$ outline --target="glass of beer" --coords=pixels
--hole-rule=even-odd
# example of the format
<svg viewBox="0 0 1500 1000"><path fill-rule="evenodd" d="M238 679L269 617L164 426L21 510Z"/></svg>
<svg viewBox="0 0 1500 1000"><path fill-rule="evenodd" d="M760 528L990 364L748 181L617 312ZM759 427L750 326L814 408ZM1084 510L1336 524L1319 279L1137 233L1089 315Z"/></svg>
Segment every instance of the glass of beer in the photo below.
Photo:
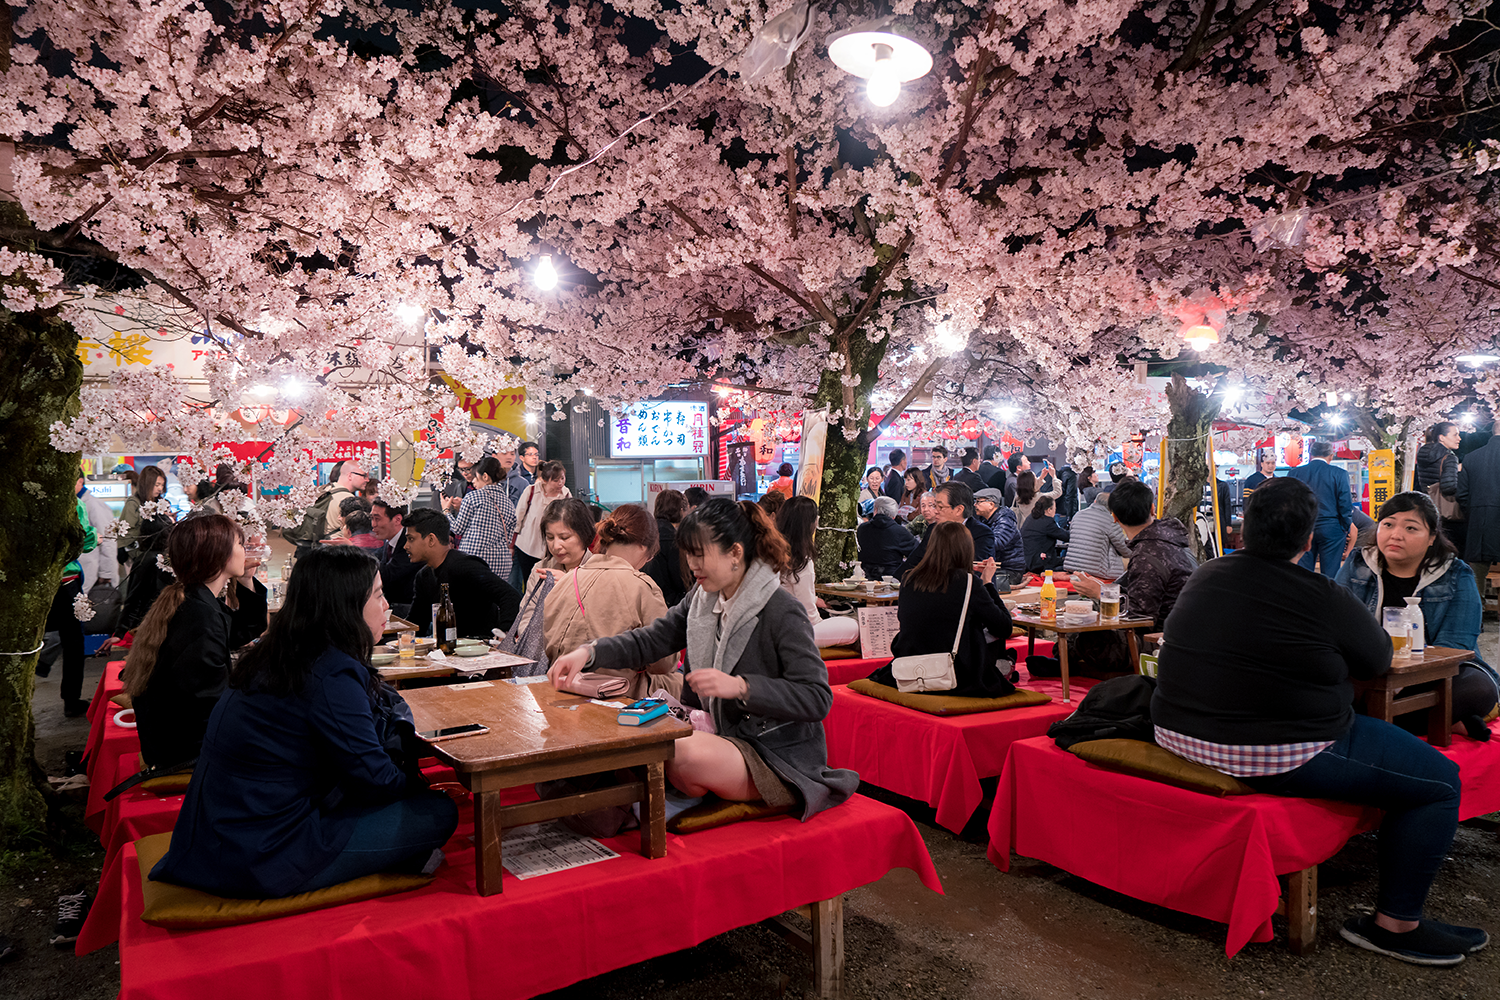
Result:
<svg viewBox="0 0 1500 1000"><path fill-rule="evenodd" d="M1121 608L1121 594L1119 582L1102 582L1100 588L1100 615L1101 621L1116 621L1120 618Z"/></svg>
<svg viewBox="0 0 1500 1000"><path fill-rule="evenodd" d="M1396 608L1392 607L1383 609L1382 619L1385 630L1391 639L1393 650L1393 659L1404 660L1410 658L1411 648L1410 625L1405 608Z"/></svg>

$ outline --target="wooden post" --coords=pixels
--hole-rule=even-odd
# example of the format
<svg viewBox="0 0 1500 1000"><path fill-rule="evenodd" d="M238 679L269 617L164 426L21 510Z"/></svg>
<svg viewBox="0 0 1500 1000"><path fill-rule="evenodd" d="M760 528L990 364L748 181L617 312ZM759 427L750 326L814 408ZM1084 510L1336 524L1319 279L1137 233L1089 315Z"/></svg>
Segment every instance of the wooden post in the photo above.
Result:
<svg viewBox="0 0 1500 1000"><path fill-rule="evenodd" d="M1211 497L1211 506L1214 535L1217 541L1217 554L1221 556L1225 554L1224 540L1217 488L1217 470L1215 452L1212 437L1212 423L1207 427L1207 464L1209 472L1208 480Z"/></svg>
<svg viewBox="0 0 1500 1000"><path fill-rule="evenodd" d="M842 996L844 961L843 899L842 895L812 904L811 925L813 952L813 969L814 987L819 998L834 1000Z"/></svg>
<svg viewBox="0 0 1500 1000"><path fill-rule="evenodd" d="M1317 865L1288 875L1286 903L1286 912L1288 927L1288 948L1295 955L1309 955L1317 949Z"/></svg>

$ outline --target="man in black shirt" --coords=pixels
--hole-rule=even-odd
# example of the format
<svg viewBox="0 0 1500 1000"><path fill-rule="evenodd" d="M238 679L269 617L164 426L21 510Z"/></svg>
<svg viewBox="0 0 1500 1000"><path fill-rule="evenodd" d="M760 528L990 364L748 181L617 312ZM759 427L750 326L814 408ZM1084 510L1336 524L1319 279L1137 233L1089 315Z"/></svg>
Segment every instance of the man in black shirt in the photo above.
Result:
<svg viewBox="0 0 1500 1000"><path fill-rule="evenodd" d="M905 491L904 480L907 464L907 457L903 449L893 449L889 454L890 470L886 477L882 492L896 501L898 505L903 501Z"/></svg>
<svg viewBox="0 0 1500 1000"><path fill-rule="evenodd" d="M986 486L980 474L980 462L978 450L974 448L964 448L960 455L962 468L953 474L951 481L963 484L976 494Z"/></svg>
<svg viewBox="0 0 1500 1000"><path fill-rule="evenodd" d="M1275 478L1276 460L1274 449L1263 449L1259 454L1256 472L1245 478L1241 486L1242 500L1246 503L1256 489L1271 479Z"/></svg>
<svg viewBox="0 0 1500 1000"><path fill-rule="evenodd" d="M1461 786L1457 765L1431 746L1394 725L1354 713L1351 678L1371 678L1388 672L1393 651L1388 636L1360 601L1335 582L1295 564L1311 548L1320 506L1311 489L1296 479L1278 477L1259 486L1245 508L1243 550L1201 565L1186 582L1166 622L1152 711L1157 743L1172 752L1240 778L1260 792L1355 802L1385 810L1379 845L1379 886L1374 914L1349 919L1340 934L1357 946L1416 964L1453 966L1489 942L1483 929L1458 927L1423 917L1423 904L1456 831Z"/></svg>
<svg viewBox="0 0 1500 1000"><path fill-rule="evenodd" d="M451 549L448 520L435 510L421 509L410 513L405 525L406 547L411 560L423 565L416 575L410 621L417 625L419 635L428 635L432 629L433 607L441 602L441 584L449 584L449 594L457 616L459 636L469 638L492 638L492 629L509 630L520 609L520 594L506 582L493 573L483 559Z"/></svg>

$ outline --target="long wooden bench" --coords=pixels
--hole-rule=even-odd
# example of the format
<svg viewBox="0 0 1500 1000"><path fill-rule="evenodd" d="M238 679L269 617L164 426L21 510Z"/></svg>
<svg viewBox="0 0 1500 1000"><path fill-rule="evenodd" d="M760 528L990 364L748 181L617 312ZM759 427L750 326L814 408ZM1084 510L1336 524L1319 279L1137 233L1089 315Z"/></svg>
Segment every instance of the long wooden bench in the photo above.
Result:
<svg viewBox="0 0 1500 1000"><path fill-rule="evenodd" d="M1225 952L1232 957L1249 941L1272 941L1271 916L1280 913L1287 919L1289 949L1303 955L1317 946L1317 868L1355 835L1378 825L1381 812L1349 803L1254 794L1220 798L1097 767L1059 749L1046 737L1012 743L989 822L989 858L1002 870L1009 870L1012 853L1041 860L1124 895L1228 924ZM1500 810L1500 722L1491 726L1497 737L1485 743L1455 735L1449 747L1439 749L1459 765L1462 783L1461 820Z"/></svg>
<svg viewBox="0 0 1500 1000"><path fill-rule="evenodd" d="M507 873L504 893L480 897L475 888L469 809L446 849L447 859L433 884L414 891L252 924L201 930L167 930L142 923L141 883L134 844L121 851L112 900L101 896L94 906L114 905L120 914L121 1000L195 1000L208 995L220 1000L284 995L292 983L298 995L335 997L386 996L526 998L695 945L730 929L755 924L805 907L812 926L805 930L788 917L780 921L813 957L814 988L821 997L838 997L843 979L843 894L901 867L912 869L933 891L943 891L925 846L910 818L891 807L858 795L804 823L789 815L749 821L686 835L669 834L667 857L653 861L639 855L634 832L605 841L620 857L521 881Z"/></svg>

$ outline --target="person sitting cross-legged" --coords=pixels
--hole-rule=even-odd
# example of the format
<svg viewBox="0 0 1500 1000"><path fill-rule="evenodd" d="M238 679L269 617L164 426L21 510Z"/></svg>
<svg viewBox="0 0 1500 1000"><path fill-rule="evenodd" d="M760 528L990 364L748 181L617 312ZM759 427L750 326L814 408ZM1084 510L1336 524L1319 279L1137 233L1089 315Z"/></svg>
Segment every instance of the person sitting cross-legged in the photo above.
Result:
<svg viewBox="0 0 1500 1000"><path fill-rule="evenodd" d="M1311 550L1320 507L1313 491L1295 478L1267 481L1254 492L1244 510L1244 548L1200 566L1187 581L1167 619L1151 711L1157 743L1176 754L1234 776L1260 792L1352 802L1385 810L1379 830L1379 881L1374 914L1350 918L1340 931L1344 938L1359 947L1419 965L1454 965L1487 945L1490 936L1482 929L1449 925L1423 915L1424 904L1456 831L1461 788L1458 766L1435 748L1392 724L1354 713L1351 678L1369 679L1389 672L1393 646L1382 627L1359 600L1331 579L1299 567L1296 560Z"/></svg>
<svg viewBox="0 0 1500 1000"><path fill-rule="evenodd" d="M1126 537L1131 556L1129 567L1119 579L1130 617L1151 617L1155 628L1162 628L1187 580L1198 567L1188 548L1189 537L1186 529L1177 518L1158 518L1154 516L1155 498L1151 489L1139 481L1129 480L1120 483L1109 496L1112 515ZM1100 581L1081 571L1072 578L1075 593L1092 598L1100 596Z"/></svg>

